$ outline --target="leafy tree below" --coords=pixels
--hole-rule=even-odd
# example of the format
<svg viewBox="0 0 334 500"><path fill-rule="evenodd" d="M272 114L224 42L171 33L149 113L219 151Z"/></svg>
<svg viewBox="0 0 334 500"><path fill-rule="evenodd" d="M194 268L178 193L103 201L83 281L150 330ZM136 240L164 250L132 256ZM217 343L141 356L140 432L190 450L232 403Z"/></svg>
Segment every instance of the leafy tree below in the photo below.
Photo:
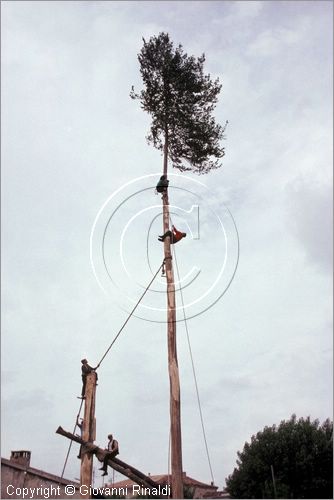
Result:
<svg viewBox="0 0 334 500"><path fill-rule="evenodd" d="M279 426L266 427L251 438L251 443L245 443L243 451L238 453L237 467L231 475L226 479L227 489L232 498L299 498L333 498L333 423L328 419L320 426L318 419L312 422L309 416L305 419L301 418L297 421L296 416L292 415L290 421L282 421ZM271 465L274 471L275 489L272 476Z"/></svg>

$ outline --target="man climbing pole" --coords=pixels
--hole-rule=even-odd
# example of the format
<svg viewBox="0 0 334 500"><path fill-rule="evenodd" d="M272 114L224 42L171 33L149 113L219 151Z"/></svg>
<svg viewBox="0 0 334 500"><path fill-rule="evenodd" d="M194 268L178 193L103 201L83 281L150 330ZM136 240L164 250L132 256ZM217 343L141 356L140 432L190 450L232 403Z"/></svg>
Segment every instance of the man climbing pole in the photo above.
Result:
<svg viewBox="0 0 334 500"><path fill-rule="evenodd" d="M81 422L79 422L79 417L77 417L76 426L79 428L80 432L80 436L78 437L82 438L83 436L83 420L81 417ZM77 457L79 459L81 458L82 446L81 444L80 447L79 453Z"/></svg>
<svg viewBox="0 0 334 500"><path fill-rule="evenodd" d="M100 470L104 471L102 475L102 476L106 476L107 474L108 461L110 458L114 458L115 456L119 454L119 448L118 441L114 439L112 434L109 434L108 437L109 441L107 447L107 452L104 458L103 462L103 466L98 470Z"/></svg>
<svg viewBox="0 0 334 500"><path fill-rule="evenodd" d="M81 399L85 399L86 382L87 376L87 375L93 371L95 371L97 367L94 368L89 365L87 359L82 359L81 361L82 365L81 369L82 375L82 384L83 382L82 388ZM97 381L97 376L96 379Z"/></svg>
<svg viewBox="0 0 334 500"><path fill-rule="evenodd" d="M164 193L167 191L169 183L169 180L168 180L166 175L162 175L159 180L156 187L156 192L159 193Z"/></svg>
<svg viewBox="0 0 334 500"><path fill-rule="evenodd" d="M170 243L173 244L177 243L178 242L183 238L186 237L186 233L181 232L176 229L174 225L172 227L172 231L169 230L165 232L165 234L161 236L159 236L158 240L162 242L164 241L166 237L170 237Z"/></svg>

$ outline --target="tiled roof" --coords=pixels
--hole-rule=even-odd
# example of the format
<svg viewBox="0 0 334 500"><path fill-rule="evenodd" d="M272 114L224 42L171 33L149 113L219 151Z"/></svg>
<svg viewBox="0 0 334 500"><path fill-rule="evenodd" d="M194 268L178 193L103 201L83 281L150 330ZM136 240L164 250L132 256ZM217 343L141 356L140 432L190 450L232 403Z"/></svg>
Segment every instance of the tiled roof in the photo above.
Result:
<svg viewBox="0 0 334 500"><path fill-rule="evenodd" d="M205 488L207 489L212 488L213 491L217 491L218 487L213 485L204 483L190 477L184 474L183 479L183 484L186 486L195 486L199 488ZM168 481L171 485L171 477L166 474L159 475L151 475L149 476L151 479L159 484L168 484ZM107 487L121 488L130 487L136 483L129 479L124 480L112 484L104 485Z"/></svg>
<svg viewBox="0 0 334 500"><path fill-rule="evenodd" d="M80 484L76 482L57 476L41 470L30 467L27 468L26 466L17 463L12 460L1 458L1 463L5 465L19 470L26 471L27 473L35 475L64 485L71 484L79 488Z"/></svg>
<svg viewBox="0 0 334 500"><path fill-rule="evenodd" d="M208 492L204 493L203 498L212 499L230 499L229 493L225 491L218 491L214 492Z"/></svg>

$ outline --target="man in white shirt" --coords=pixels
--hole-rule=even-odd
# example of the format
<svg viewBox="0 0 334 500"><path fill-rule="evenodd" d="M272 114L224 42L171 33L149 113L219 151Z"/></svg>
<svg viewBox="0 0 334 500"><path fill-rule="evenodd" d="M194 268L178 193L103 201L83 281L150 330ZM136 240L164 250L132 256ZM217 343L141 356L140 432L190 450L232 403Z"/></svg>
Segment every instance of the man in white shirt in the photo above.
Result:
<svg viewBox="0 0 334 500"><path fill-rule="evenodd" d="M110 458L114 458L115 456L119 454L119 448L118 441L114 439L112 434L111 433L108 437L109 441L106 450L107 452L104 458L103 465L99 470L103 470L104 471L102 475L102 476L106 476L107 474L108 461Z"/></svg>

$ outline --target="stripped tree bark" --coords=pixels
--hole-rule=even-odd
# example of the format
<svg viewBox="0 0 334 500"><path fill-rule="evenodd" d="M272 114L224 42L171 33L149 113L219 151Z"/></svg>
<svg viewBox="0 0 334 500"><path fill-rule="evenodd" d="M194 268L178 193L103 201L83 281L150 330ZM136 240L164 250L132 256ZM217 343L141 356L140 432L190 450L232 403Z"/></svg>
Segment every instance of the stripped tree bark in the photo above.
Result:
<svg viewBox="0 0 334 500"><path fill-rule="evenodd" d="M82 432L82 439L87 442L93 442L96 436L95 427L96 426L95 419L95 408L96 386L97 374L93 371L87 375L86 380L85 399L84 414ZM92 479L93 459L91 454L84 453L82 449L81 457L80 486L84 485L88 488L81 489L82 493L80 493L81 498L91 498L90 489L92 485Z"/></svg>
<svg viewBox="0 0 334 500"><path fill-rule="evenodd" d="M171 445L171 461L172 483L172 498L183 499L182 462L181 412L180 387L177 354L176 331L176 314L175 287L170 238L165 238L164 243L164 248L165 264L167 283L167 333L168 355L168 366L170 385L170 423ZM170 226L169 202L168 189L163 194L163 232L169 231ZM168 133L166 130L165 138L163 172L167 179L168 161Z"/></svg>

